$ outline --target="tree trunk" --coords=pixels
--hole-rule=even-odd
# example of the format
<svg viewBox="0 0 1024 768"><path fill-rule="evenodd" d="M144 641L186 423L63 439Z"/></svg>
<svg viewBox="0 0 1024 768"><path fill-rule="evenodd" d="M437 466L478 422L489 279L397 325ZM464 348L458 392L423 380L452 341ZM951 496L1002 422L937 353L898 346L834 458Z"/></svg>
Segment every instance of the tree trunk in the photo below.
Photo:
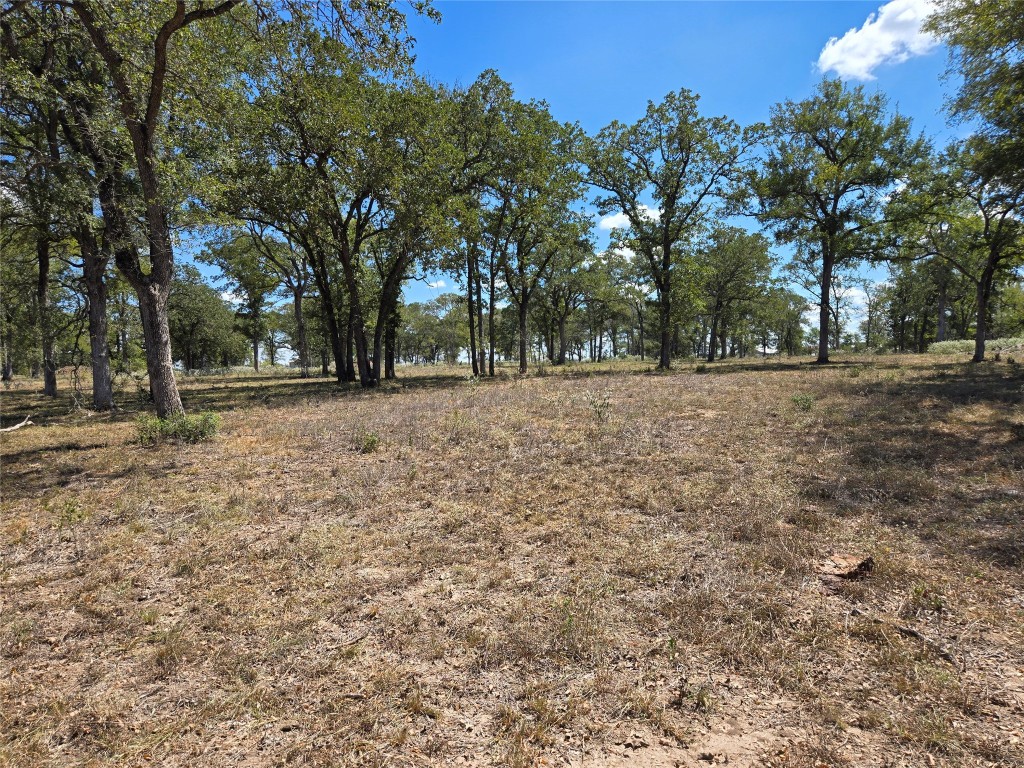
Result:
<svg viewBox="0 0 1024 768"><path fill-rule="evenodd" d="M295 287L293 291L293 309L296 325L300 378L310 378L310 359L308 347L307 330L303 309L304 287Z"/></svg>
<svg viewBox="0 0 1024 768"><path fill-rule="evenodd" d="M717 348L716 341L718 337L718 329L720 318L717 310L712 317L709 341L707 345L707 362L714 362L716 356Z"/></svg>
<svg viewBox="0 0 1024 768"><path fill-rule="evenodd" d="M384 341L385 348L384 359L384 376L386 380L392 380L396 379L395 365L397 338L397 330L400 318L398 309L396 305L392 310L388 318Z"/></svg>
<svg viewBox="0 0 1024 768"><path fill-rule="evenodd" d="M669 291L666 287L659 295L660 344L658 369L668 371L671 367L671 347L672 339L671 316L671 296Z"/></svg>
<svg viewBox="0 0 1024 768"><path fill-rule="evenodd" d="M329 354L326 348L321 350L321 375L325 377L329 376Z"/></svg>
<svg viewBox="0 0 1024 768"><path fill-rule="evenodd" d="M645 336L645 329L644 320L642 312L638 312L638 319L639 341L640 350L639 354L641 361L645 361L645 345L646 341Z"/></svg>
<svg viewBox="0 0 1024 768"><path fill-rule="evenodd" d="M823 255L819 320L819 338L817 363L824 364L829 362L830 319L831 319L830 295L833 267L833 256L829 251Z"/></svg>
<svg viewBox="0 0 1024 768"><path fill-rule="evenodd" d="M566 362L567 340L566 335L566 317L559 317L558 324L558 356L557 361L559 365L564 365Z"/></svg>
<svg viewBox="0 0 1024 768"><path fill-rule="evenodd" d="M308 257L313 276L320 298L321 316L328 335L325 340L329 342L330 351L335 363L335 374L338 384L345 380L345 349L338 320L338 310L335 298L335 294L323 254L306 241L302 245ZM329 361L326 366L321 359L321 368L324 376L329 375Z"/></svg>
<svg viewBox="0 0 1024 768"><path fill-rule="evenodd" d="M995 271L995 262L990 258L977 285L977 315L975 339L975 349L972 362L979 363L984 361L987 329L987 315L988 305L991 295Z"/></svg>
<svg viewBox="0 0 1024 768"><path fill-rule="evenodd" d="M494 274L495 268L494 258L492 253L489 266L489 295L488 299L489 303L488 326L489 347L488 372L490 377L495 377L495 278Z"/></svg>
<svg viewBox="0 0 1024 768"><path fill-rule="evenodd" d="M346 329L344 353L344 381L352 382L356 381L355 351L355 336L353 315L350 307L346 325Z"/></svg>
<svg viewBox="0 0 1024 768"><path fill-rule="evenodd" d="M477 261L477 268L475 272L476 296L477 322L477 334L479 350L479 369L480 375L483 375L486 367L486 354L484 342L484 318L482 294L482 280L479 267L479 261Z"/></svg>
<svg viewBox="0 0 1024 768"><path fill-rule="evenodd" d="M88 315L93 386L93 407L98 411L113 409L113 394L109 345L108 341L107 286L104 278L107 260L98 251L96 239L87 226L82 226L78 238L80 244L83 261L83 272L88 301Z"/></svg>
<svg viewBox="0 0 1024 768"><path fill-rule="evenodd" d="M54 350L55 342L53 334L53 326L49 301L50 245L50 239L44 236L37 239L38 274L37 289L38 321L42 347L42 361L44 384L43 394L54 398L57 393L56 364L54 357Z"/></svg>
<svg viewBox="0 0 1024 768"><path fill-rule="evenodd" d="M476 331L477 315L474 305L474 287L473 248L468 248L467 253L467 276L466 280L467 294L466 292L469 332L469 356L474 376L480 376L479 362L477 356L477 346Z"/></svg>
<svg viewBox="0 0 1024 768"><path fill-rule="evenodd" d="M945 340L947 321L946 314L947 292L947 288L944 280L940 286L938 298L936 341L940 342Z"/></svg>
<svg viewBox="0 0 1024 768"><path fill-rule="evenodd" d="M253 332L254 333L252 341L253 363L254 371L258 373L259 371L259 338L254 329Z"/></svg>
<svg viewBox="0 0 1024 768"><path fill-rule="evenodd" d="M522 303L518 306L519 334L519 373L523 374L527 373L528 365L528 356L527 325L528 303L524 295Z"/></svg>
<svg viewBox="0 0 1024 768"><path fill-rule="evenodd" d="M158 417L165 418L184 413L174 374L170 335L168 326L166 305L167 294L155 285L149 285L139 292L139 305L146 347L147 371L149 375L151 392Z"/></svg>
<svg viewBox="0 0 1024 768"><path fill-rule="evenodd" d="M357 278L354 264L355 254L346 251L343 243L341 260L347 293L349 308L349 338L354 345L355 363L353 367L351 380L355 380L355 374L358 373L358 379L361 387L372 387L377 383L374 378L370 369L370 352L365 331L365 323Z"/></svg>

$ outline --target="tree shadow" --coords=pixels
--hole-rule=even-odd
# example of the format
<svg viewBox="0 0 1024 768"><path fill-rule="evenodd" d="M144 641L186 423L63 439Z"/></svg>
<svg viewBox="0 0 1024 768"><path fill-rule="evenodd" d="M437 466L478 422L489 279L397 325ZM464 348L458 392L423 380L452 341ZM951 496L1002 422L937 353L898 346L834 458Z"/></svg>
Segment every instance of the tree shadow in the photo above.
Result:
<svg viewBox="0 0 1024 768"><path fill-rule="evenodd" d="M887 384L884 389L865 388L854 379L838 380L835 387L862 400L855 418L837 424L830 435L845 446L837 462L801 482L801 493L806 499L824 502L840 515L874 514L885 524L905 530L947 552L970 557L1005 568L1020 568L1024 563L1024 462L1024 374L1007 366L969 367L954 364L939 367L934 375Z"/></svg>

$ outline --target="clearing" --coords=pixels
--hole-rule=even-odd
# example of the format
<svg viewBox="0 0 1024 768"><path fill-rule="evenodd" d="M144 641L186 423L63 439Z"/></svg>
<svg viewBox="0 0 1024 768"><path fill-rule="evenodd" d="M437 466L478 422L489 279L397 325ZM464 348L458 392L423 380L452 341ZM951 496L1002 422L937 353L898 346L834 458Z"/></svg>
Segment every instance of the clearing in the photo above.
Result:
<svg viewBox="0 0 1024 768"><path fill-rule="evenodd" d="M951 357L848 357L826 368L786 361L718 363L657 375L634 364L576 366L553 375L474 381L457 369L405 370L400 386L360 393L323 380L237 375L183 379L186 408L221 412L221 434L201 444L141 447L131 412L101 417L42 400L33 382L3 393L4 426L32 412L37 425L4 435L0 550L0 764L15 766L540 765L621 766L1024 765L1024 372L1005 362L971 366Z"/></svg>

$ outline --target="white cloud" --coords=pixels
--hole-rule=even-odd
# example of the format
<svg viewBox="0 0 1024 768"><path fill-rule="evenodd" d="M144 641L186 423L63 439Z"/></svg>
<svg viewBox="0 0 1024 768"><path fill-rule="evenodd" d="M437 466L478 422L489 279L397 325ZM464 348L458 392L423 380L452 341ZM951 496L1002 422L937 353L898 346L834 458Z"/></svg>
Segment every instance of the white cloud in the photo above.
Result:
<svg viewBox="0 0 1024 768"><path fill-rule="evenodd" d="M608 230L617 228L621 229L629 226L629 220L625 213L620 212L601 218L598 224L599 229Z"/></svg>
<svg viewBox="0 0 1024 768"><path fill-rule="evenodd" d="M447 287L446 281L440 279L435 281L429 282L427 283L427 287L434 290L441 289Z"/></svg>
<svg viewBox="0 0 1024 768"><path fill-rule="evenodd" d="M912 57L926 54L939 43L936 39L921 29L922 23L935 9L935 0L892 0L873 12L859 29L852 29L840 38L832 37L821 51L817 63L818 69L823 72L834 72L842 78L860 80L874 80L873 70L882 65L901 63Z"/></svg>
<svg viewBox="0 0 1024 768"><path fill-rule="evenodd" d="M632 262L637 256L636 252L629 248L625 247L616 248L616 253L624 257L627 261Z"/></svg>
<svg viewBox="0 0 1024 768"><path fill-rule="evenodd" d="M233 304L242 304L242 298L238 296L238 295L228 291L225 291L220 294L223 301Z"/></svg>
<svg viewBox="0 0 1024 768"><path fill-rule="evenodd" d="M622 229L629 227L630 223L626 214L622 212L618 212L604 217L598 222L598 227L603 230ZM643 216L651 221L657 221L660 216L659 211L648 206L641 204L640 208Z"/></svg>

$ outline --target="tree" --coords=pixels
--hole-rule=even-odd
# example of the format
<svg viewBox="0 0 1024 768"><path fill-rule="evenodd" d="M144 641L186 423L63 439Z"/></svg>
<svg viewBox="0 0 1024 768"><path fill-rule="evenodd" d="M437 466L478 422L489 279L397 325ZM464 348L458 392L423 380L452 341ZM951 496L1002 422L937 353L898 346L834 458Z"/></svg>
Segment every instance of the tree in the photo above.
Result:
<svg viewBox="0 0 1024 768"><path fill-rule="evenodd" d="M752 183L760 202L758 219L773 230L777 243L796 243L817 272L819 313L818 363L828 363L832 307L830 294L836 269L879 254L881 250L886 196L898 187L927 153L925 141L911 137L909 119L886 115L887 101L882 95L867 96L861 86L850 90L839 80L824 79L813 96L801 102L787 101L773 107L768 133L769 141Z"/></svg>
<svg viewBox="0 0 1024 768"><path fill-rule="evenodd" d="M53 398L57 392L55 352L56 328L51 294L55 247L70 236L73 225L67 214L68 209L80 211L81 186L60 140L60 109L46 83L59 65L55 27L60 23L56 10L43 8L28 17L23 13L2 20L4 59L3 65L4 93L0 115L2 122L2 202L4 225L23 231L26 246L31 240L36 274L34 319L37 323L41 346L44 394Z"/></svg>
<svg viewBox="0 0 1024 768"><path fill-rule="evenodd" d="M1024 61L1020 53L1024 44L1024 16L1015 3L1002 0L939 0L936 11L927 21L926 28L942 37L949 44L951 68L963 78L960 88L949 105L955 119L981 118L983 133L990 147L989 159L1004 177L1017 177L1018 183L1024 172Z"/></svg>
<svg viewBox="0 0 1024 768"><path fill-rule="evenodd" d="M306 256L322 304L340 379L357 376L362 386L376 386L384 370L383 342L402 287L414 264L447 238L444 204L452 195L454 174L446 98L420 79L379 78L346 46L326 35L315 18L299 14L272 30L269 44L275 53L269 66L249 83L249 92L237 105L237 114L226 117L224 125L238 151L234 156L221 158L225 184L211 205L220 212L281 233Z"/></svg>
<svg viewBox="0 0 1024 768"><path fill-rule="evenodd" d="M552 262L559 253L577 249L589 226L585 218L570 208L582 194L582 177L577 164L577 132L574 126L560 124L551 117L545 104L531 103L514 110L512 127L513 141L506 149L512 153L509 164L500 172L495 194L500 198L503 212L500 228L495 231L496 239L502 243L499 262L504 279L506 294L517 310L519 333L519 373L527 373L528 319L531 301L537 288L547 276Z"/></svg>
<svg viewBox="0 0 1024 768"><path fill-rule="evenodd" d="M863 334L865 346L868 351L882 346L879 331L881 310L884 303L883 299L885 287L885 283L876 283L868 279L861 279L855 281L856 286L862 291L864 298L863 306L864 318L860 325L860 330Z"/></svg>
<svg viewBox="0 0 1024 768"><path fill-rule="evenodd" d="M725 338L724 320L734 306L740 302L751 301L765 290L774 261L769 253L767 240L759 234L751 234L735 227L719 227L713 230L705 246L698 251L697 259L702 275L702 287L706 297L706 304L711 316L707 359L710 363L715 359L716 339L721 338L724 357Z"/></svg>
<svg viewBox="0 0 1024 768"><path fill-rule="evenodd" d="M804 313L807 308L807 301L796 292L780 286L771 286L766 295L759 305L755 314L755 327L759 334L763 352L767 353L768 346L772 345L779 352L785 351L788 356L793 356L801 352L804 334Z"/></svg>
<svg viewBox="0 0 1024 768"><path fill-rule="evenodd" d="M225 287L235 298L238 304L236 313L242 332L251 344L254 370L259 372L259 349L267 331L265 315L269 311L273 296L280 286L280 279L276 270L268 269L265 255L266 249L247 232L228 232L226 240L205 250L197 257L199 261L215 266L220 270L226 281Z"/></svg>
<svg viewBox="0 0 1024 768"><path fill-rule="evenodd" d="M166 306L174 273L174 257L170 226L173 203L173 182L163 161L168 147L165 102L169 75L174 76L173 59L197 52L194 48L171 45L184 28L228 14L241 0L226 0L209 8L200 3L190 11L183 0L178 0L169 16L154 7L145 7L140 14L133 3L106 4L102 8L86 0L71 0L70 9L81 24L103 64L105 75L131 144L133 161L130 172L138 181L142 192L144 229L148 246L146 264L132 243L127 214L110 195L102 202L112 238L118 244L114 249L116 264L137 292L146 341L146 356L151 390L158 416L163 417L184 412L173 373L171 343ZM129 173L127 166L117 170L119 174ZM187 40L192 43L202 38L193 35Z"/></svg>
<svg viewBox="0 0 1024 768"><path fill-rule="evenodd" d="M554 364L565 365L568 348L567 323L570 317L581 305L585 297L586 281L585 264L594 258L593 248L588 241L582 240L575 243L566 243L564 247L559 249L550 266L550 273L543 287L544 295L544 304L550 312L550 318L553 324L552 335L557 335L557 342L549 336L548 343L549 357Z"/></svg>
<svg viewBox="0 0 1024 768"><path fill-rule="evenodd" d="M181 362L186 371L221 365L233 365L244 361L246 346L245 339L234 330L234 312L220 296L218 291L206 284L198 270L190 265L179 267L168 301L168 320L172 343L172 358Z"/></svg>
<svg viewBox="0 0 1024 768"><path fill-rule="evenodd" d="M996 159L1002 151L984 136L975 136L951 145L934 165L916 177L913 184L894 198L890 207L914 213L915 226L906 227L908 234L904 239L904 252L910 258L938 257L953 267L974 285L976 314L974 362L984 361L988 318L994 289L1000 277L1024 263L1024 230L1019 215L1024 206L1024 177L1007 174Z"/></svg>
<svg viewBox="0 0 1024 768"><path fill-rule="evenodd" d="M589 143L587 154L588 182L602 192L595 201L601 214L620 213L626 217L625 237L632 248L646 260L658 300L661 341L659 368L668 369L671 363L672 321L672 298L675 287L674 272L678 246L704 222L714 201L726 197L748 138L730 119L701 117L697 110L698 96L684 89L668 95L660 105L649 102L646 115L630 127L616 121L603 128Z"/></svg>
<svg viewBox="0 0 1024 768"><path fill-rule="evenodd" d="M634 252L620 249L612 249L604 254L604 261L612 284L621 300L635 316L636 326L638 338L634 354L638 354L641 360L646 360L646 335L649 306L653 289L647 274L648 270Z"/></svg>
<svg viewBox="0 0 1024 768"><path fill-rule="evenodd" d="M3 12L5 42L9 40L7 18L15 13L36 17L49 12L59 13L63 24L83 32L78 36L93 53L86 66L67 69L51 82L66 107L73 88L60 90L60 82L84 83L103 98L118 116L116 122L92 121L78 135L91 138L82 147L95 169L105 227L104 239L119 269L138 293L151 390L159 417L183 411L173 374L166 305L175 270L171 232L184 202L195 197L198 187L195 151L215 154L223 143L196 141L228 106L224 93L245 90L269 55L266 45L266 30L286 28L296 19L314 14L323 33L358 54L369 66L383 69L408 63L404 15L389 2L333 3L326 10L313 0L261 5L255 9L236 0L214 2L135 3L122 0L100 3L89 0L44 0L38 3L13 2ZM120 136L128 153L111 153L108 138ZM435 16L428 3L420 0L412 3L413 10ZM65 116L74 124L70 108ZM250 24L234 24L242 18Z"/></svg>
<svg viewBox="0 0 1024 768"><path fill-rule="evenodd" d="M264 268L269 272L275 272L279 281L292 295L291 307L294 322L286 325L291 344L296 353L301 378L310 377L310 348L308 324L305 308L305 300L309 291L312 278L308 256L301 250L273 235L268 228L249 221L249 233L254 246L261 255Z"/></svg>

